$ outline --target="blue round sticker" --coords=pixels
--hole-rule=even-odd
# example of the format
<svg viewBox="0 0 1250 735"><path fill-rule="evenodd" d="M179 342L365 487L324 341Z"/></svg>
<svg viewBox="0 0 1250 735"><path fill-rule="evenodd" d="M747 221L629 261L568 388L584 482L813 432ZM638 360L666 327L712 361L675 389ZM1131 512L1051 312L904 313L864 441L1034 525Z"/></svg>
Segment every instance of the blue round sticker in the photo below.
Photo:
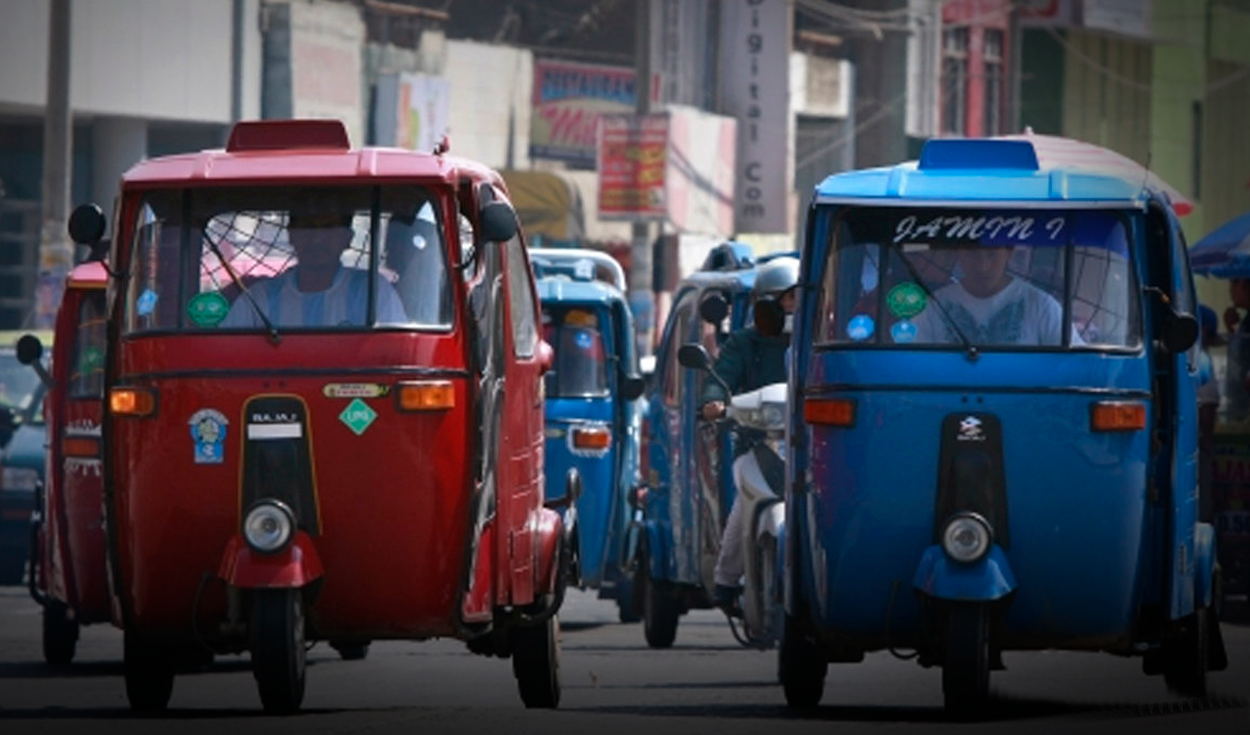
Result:
<svg viewBox="0 0 1250 735"><path fill-rule="evenodd" d="M593 345L593 338L587 332L580 331L575 334L575 342L578 347L582 349L590 349Z"/></svg>
<svg viewBox="0 0 1250 735"><path fill-rule="evenodd" d="M854 317L849 322L847 328L847 334L852 340L861 341L871 337L875 329L875 322L870 316L860 314Z"/></svg>
<svg viewBox="0 0 1250 735"><path fill-rule="evenodd" d="M892 339L896 343L910 343L914 341L917 335L917 329L915 325L909 321L905 320L901 320L893 325L890 331Z"/></svg>

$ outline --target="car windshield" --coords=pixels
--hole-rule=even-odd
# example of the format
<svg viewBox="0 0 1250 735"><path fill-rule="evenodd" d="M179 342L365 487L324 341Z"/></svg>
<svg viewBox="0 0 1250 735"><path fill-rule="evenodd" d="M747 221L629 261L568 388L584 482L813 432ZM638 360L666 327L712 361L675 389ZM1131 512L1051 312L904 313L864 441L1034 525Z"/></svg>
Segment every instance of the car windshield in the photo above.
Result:
<svg viewBox="0 0 1250 735"><path fill-rule="evenodd" d="M545 376L545 391L548 398L570 398L608 395L605 343L598 312L590 309L544 306L544 340L553 347L555 354L552 368Z"/></svg>
<svg viewBox="0 0 1250 735"><path fill-rule="evenodd" d="M154 331L358 329L382 326L445 329L452 324L451 291L439 201L430 190L417 186L284 188L246 187L152 191L145 196L135 222L123 327L128 333Z"/></svg>
<svg viewBox="0 0 1250 735"><path fill-rule="evenodd" d="M881 346L1012 349L1135 348L1141 344L1140 317L1124 219L1107 211L1032 211L913 209L892 208L855 208L838 217L823 274L815 342Z"/></svg>

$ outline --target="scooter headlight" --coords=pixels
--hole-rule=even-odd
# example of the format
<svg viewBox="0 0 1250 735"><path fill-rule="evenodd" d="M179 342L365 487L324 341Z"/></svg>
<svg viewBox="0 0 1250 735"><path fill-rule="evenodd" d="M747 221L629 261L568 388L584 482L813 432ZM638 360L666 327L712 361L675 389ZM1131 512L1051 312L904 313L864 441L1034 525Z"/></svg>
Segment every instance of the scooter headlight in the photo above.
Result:
<svg viewBox="0 0 1250 735"><path fill-rule="evenodd" d="M968 564L978 561L989 552L992 540L992 531L987 521L980 515L973 513L959 513L949 520L942 534L942 545L946 554L954 561Z"/></svg>
<svg viewBox="0 0 1250 735"><path fill-rule="evenodd" d="M246 541L254 550L263 553L275 553L285 548L292 538L295 527L294 514L287 505L275 500L263 500L252 506L245 516L243 524L243 534Z"/></svg>

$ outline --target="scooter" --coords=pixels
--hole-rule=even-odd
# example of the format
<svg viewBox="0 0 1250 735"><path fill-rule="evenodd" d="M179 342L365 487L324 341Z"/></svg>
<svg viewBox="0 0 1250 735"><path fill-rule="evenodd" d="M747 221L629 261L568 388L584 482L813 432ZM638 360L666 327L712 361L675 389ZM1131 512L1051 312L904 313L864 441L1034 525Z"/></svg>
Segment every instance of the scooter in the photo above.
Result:
<svg viewBox="0 0 1250 735"><path fill-rule="evenodd" d="M735 638L745 646L763 649L774 648L780 640L784 621L782 589L782 557L785 511L783 504L788 393L787 383L775 383L731 397L723 419L740 442L751 442L750 448L735 460L732 474L737 495L733 502L741 506L727 518L726 523L740 522L744 576L742 590L736 605L726 614ZM712 368L710 357L701 345L691 344L680 348L678 360L684 366L704 370L729 390L723 379Z"/></svg>

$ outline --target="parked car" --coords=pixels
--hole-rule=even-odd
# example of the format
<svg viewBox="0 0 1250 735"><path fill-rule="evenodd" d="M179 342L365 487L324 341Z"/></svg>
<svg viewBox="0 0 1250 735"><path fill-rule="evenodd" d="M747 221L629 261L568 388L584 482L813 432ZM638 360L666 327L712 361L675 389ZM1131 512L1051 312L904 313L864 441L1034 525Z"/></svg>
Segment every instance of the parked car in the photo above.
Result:
<svg viewBox="0 0 1250 735"><path fill-rule="evenodd" d="M25 405L15 412L16 422L11 435L0 454L0 585L17 585L22 583L28 558L31 516L36 504L36 492L43 482L45 461L46 429L43 414L43 401L46 390L30 367L18 366L35 377L34 391L24 399Z"/></svg>

